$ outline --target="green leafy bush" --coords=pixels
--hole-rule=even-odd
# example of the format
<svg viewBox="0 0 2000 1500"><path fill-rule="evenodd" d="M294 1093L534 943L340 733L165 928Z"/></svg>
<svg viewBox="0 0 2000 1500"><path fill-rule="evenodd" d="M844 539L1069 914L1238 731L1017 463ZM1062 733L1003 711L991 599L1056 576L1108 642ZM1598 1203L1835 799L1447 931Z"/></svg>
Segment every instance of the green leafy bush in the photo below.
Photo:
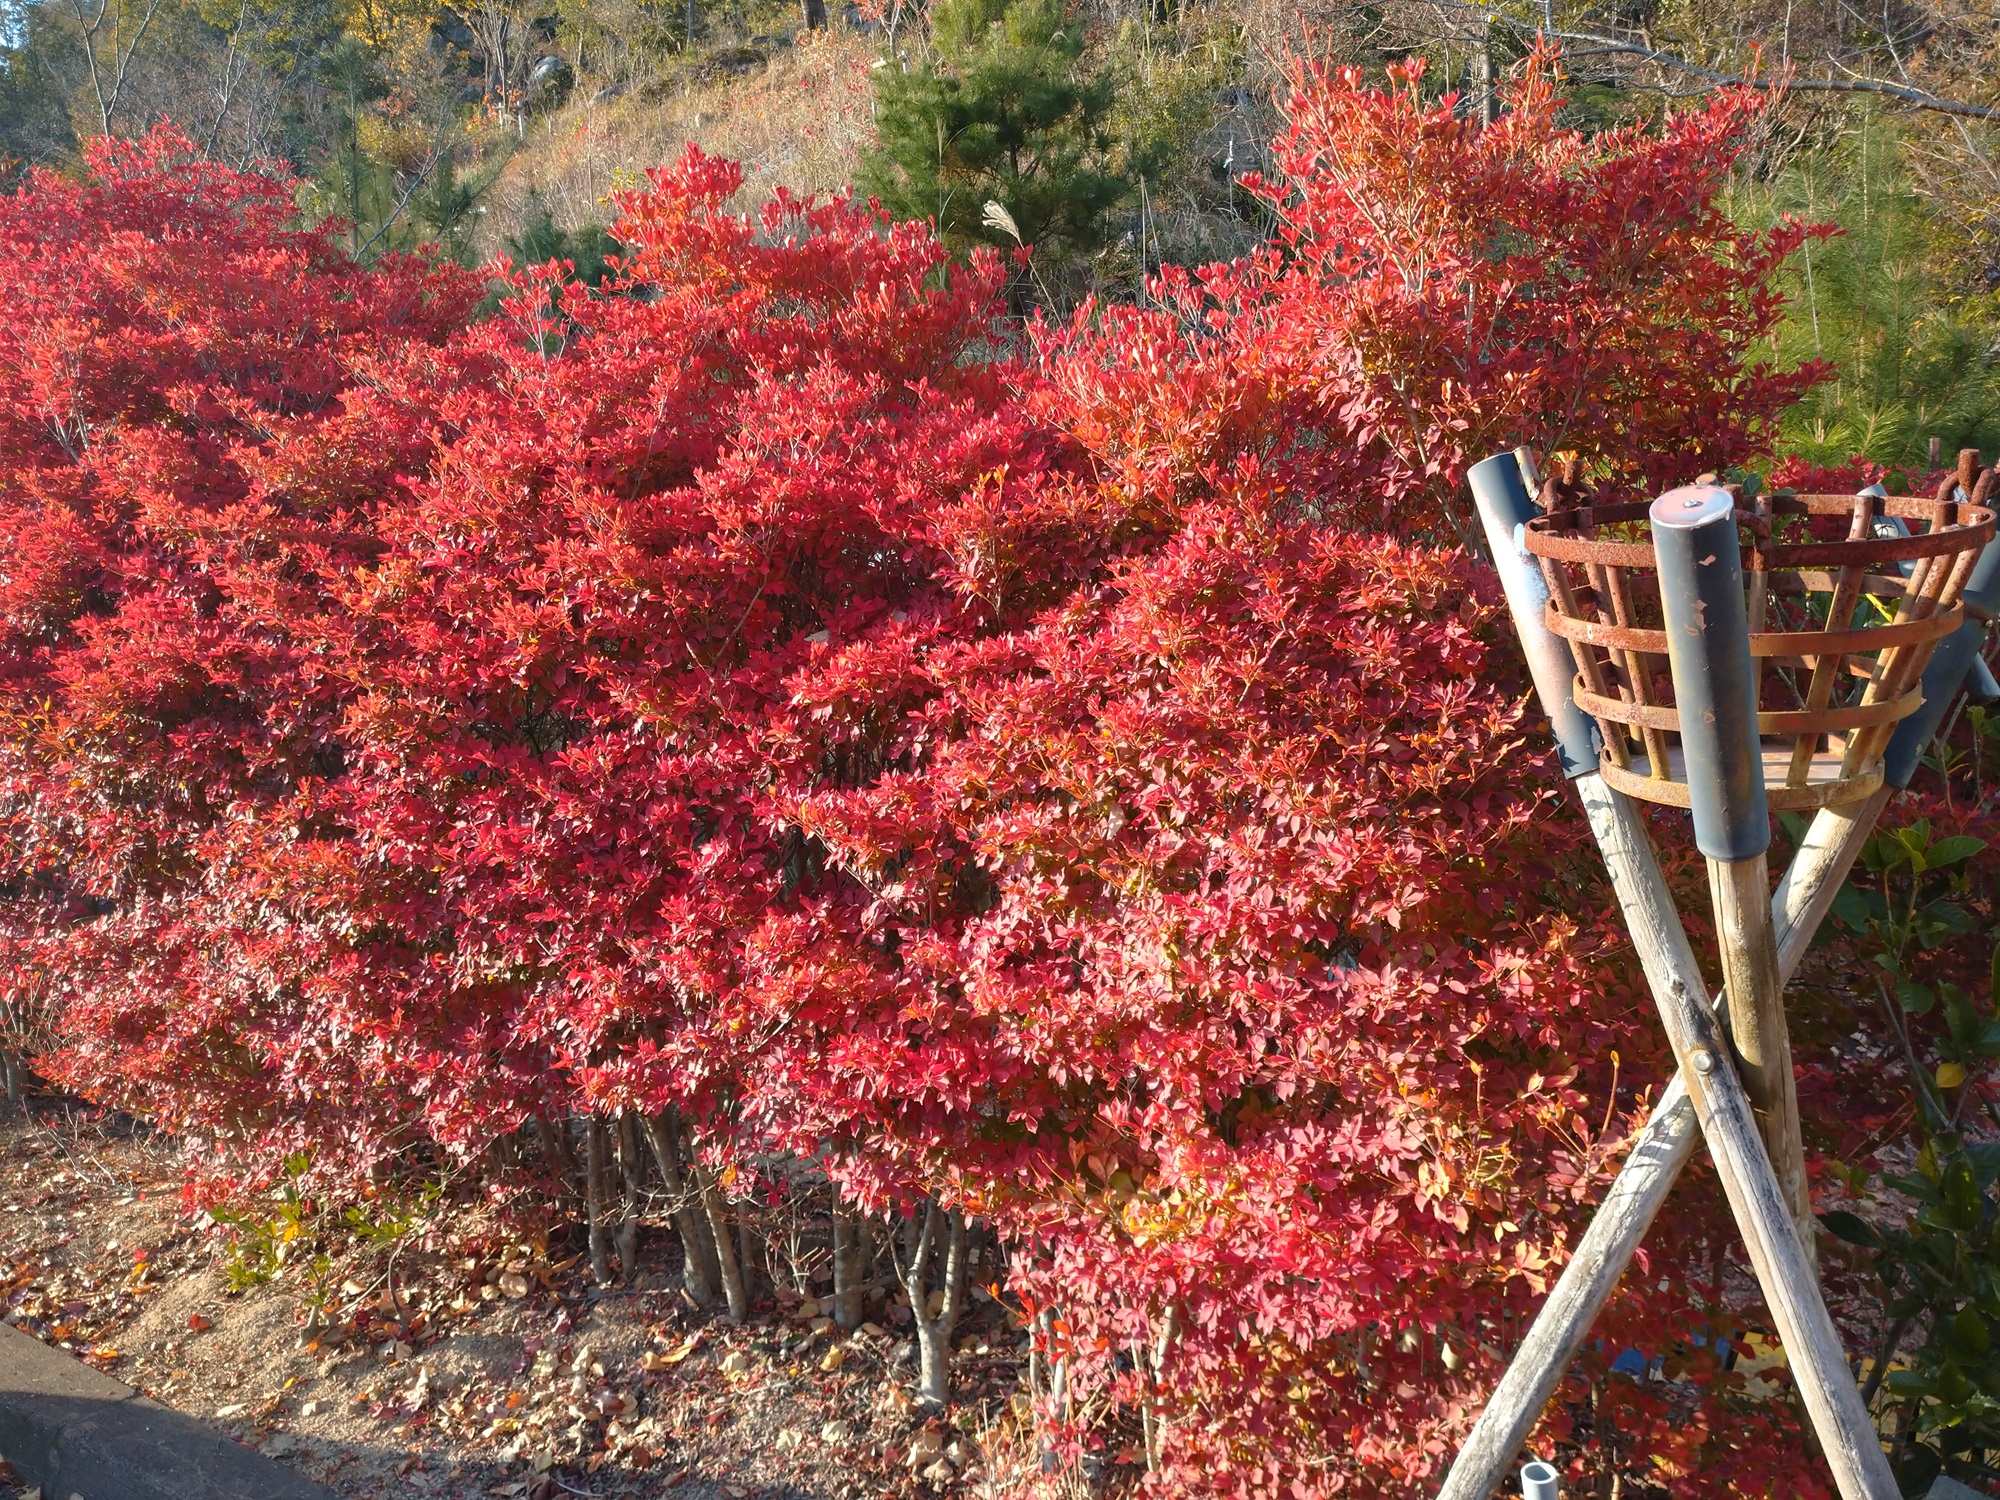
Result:
<svg viewBox="0 0 2000 1500"><path fill-rule="evenodd" d="M1930 819L1874 833L1864 847L1859 870L1836 901L1831 924L1860 968L1907 1068L1913 1099L1913 1156L1849 1174L1866 1214L1839 1209L1822 1216L1830 1233L1865 1251L1881 1297L1884 1330L1863 1389L1888 1407L1899 1477L1907 1493L1922 1493L1941 1470L1978 1478L2000 1442L2000 1217L1992 1190L2000 1179L2000 1143L1989 1139L1992 1109L1982 1090L2000 1056L2000 1018L1993 1009L1994 981L2000 980L2000 950L1988 972L1974 977L1950 960L1970 945L1982 952L1991 938L1973 905L1986 841L1970 834L1935 832Z"/></svg>

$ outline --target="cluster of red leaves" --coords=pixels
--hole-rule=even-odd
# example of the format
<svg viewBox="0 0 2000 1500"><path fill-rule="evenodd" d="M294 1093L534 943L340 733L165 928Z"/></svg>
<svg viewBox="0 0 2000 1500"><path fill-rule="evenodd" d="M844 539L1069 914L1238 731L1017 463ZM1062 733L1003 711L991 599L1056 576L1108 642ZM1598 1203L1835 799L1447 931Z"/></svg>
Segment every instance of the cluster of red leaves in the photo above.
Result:
<svg viewBox="0 0 2000 1500"><path fill-rule="evenodd" d="M416 1145L466 1160L531 1119L676 1106L714 1152L791 1150L875 1203L937 1193L991 1220L1016 1248L1016 1292L1034 1305L1082 1444L1158 1419L1164 1487L1221 1494L1406 1493L1436 1474L1666 1067L1478 566L1448 541L1461 469L1489 449L1532 440L1644 481L1752 455L1799 384L1751 360L1776 308L1764 279L1804 230L1742 236L1714 201L1757 106L1732 95L1659 128L1587 138L1559 129L1546 59L1483 135L1399 74L1388 91L1301 74L1271 199L1285 230L1268 257L1159 281L1146 309L1093 309L1023 348L1000 324L1000 271L850 203L773 202L753 224L723 210L741 174L695 152L620 203L627 260L600 293L525 271L484 321L469 277L405 259L361 271L290 221L282 185L192 165L170 137L100 153L84 187L40 176L7 203L0 499L0 814L6 825L5 983L54 1005L47 1070L259 1162L301 1149L329 1181ZM1799 1461L1786 1420L1718 1423L1635 1401L1631 1423L1687 1458L1678 1486L1747 1451L1746 1494ZM1645 1288L1620 1315L1651 1348L1686 1340L1697 1294Z"/></svg>
<svg viewBox="0 0 2000 1500"><path fill-rule="evenodd" d="M1724 212L1720 193L1737 155L1759 126L1764 105L1747 91L1723 94L1663 125L1587 134L1560 128L1561 79L1554 57L1537 52L1516 82L1501 121L1486 130L1421 97L1422 59L1391 68L1387 90L1363 89L1357 73L1300 72L1285 105L1291 128L1272 145L1281 178L1251 185L1268 201L1279 226L1266 255L1166 283L1162 298L1181 321L1208 324L1212 360L1246 363L1209 369L1203 422L1176 424L1180 445L1205 438L1215 460L1232 450L1244 412L1277 403L1310 431L1339 434L1334 451L1313 451L1311 473L1339 519L1439 538L1472 529L1461 478L1471 462L1518 444L1577 454L1596 475L1652 489L1768 453L1779 414L1829 372L1819 363L1785 371L1759 357L1784 310L1771 273L1804 243L1833 229L1786 220L1766 233L1743 229ZM1157 452L1173 452L1173 438L1148 431ZM1111 421L1132 428L1147 417L1121 411Z"/></svg>
<svg viewBox="0 0 2000 1500"><path fill-rule="evenodd" d="M0 333L0 558L0 725L7 866L0 957L11 1021L33 1041L58 1002L83 1075L158 1077L145 1102L170 1121L244 1125L270 1107L269 1089L244 1085L269 1063L242 1000L267 1004L266 975L245 961L268 922L238 860L243 842L282 836L299 790L340 771L343 695L319 628L337 584L382 553L371 510L401 461L422 462L426 431L357 421L350 400L378 372L438 351L465 326L483 292L470 275L402 258L363 271L324 234L299 231L281 188L204 163L165 135L135 144L94 142L85 183L42 173L0 204L9 317Z"/></svg>

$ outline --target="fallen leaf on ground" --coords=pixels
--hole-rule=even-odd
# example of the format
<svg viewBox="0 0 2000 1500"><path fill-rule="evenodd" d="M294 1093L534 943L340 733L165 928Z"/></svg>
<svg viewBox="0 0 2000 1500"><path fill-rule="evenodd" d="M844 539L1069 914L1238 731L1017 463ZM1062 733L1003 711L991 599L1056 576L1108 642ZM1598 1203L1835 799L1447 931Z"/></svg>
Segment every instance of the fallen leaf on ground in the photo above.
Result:
<svg viewBox="0 0 2000 1500"><path fill-rule="evenodd" d="M671 1349L657 1352L649 1351L641 1359L641 1368L649 1372L668 1368L683 1361L697 1348L701 1341L701 1334L697 1333Z"/></svg>

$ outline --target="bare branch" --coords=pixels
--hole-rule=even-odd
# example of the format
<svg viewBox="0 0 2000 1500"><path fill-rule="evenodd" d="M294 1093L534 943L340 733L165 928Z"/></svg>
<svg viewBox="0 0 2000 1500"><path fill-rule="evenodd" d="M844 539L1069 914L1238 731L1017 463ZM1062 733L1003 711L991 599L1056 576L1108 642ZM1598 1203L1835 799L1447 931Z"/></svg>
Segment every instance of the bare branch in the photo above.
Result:
<svg viewBox="0 0 2000 1500"><path fill-rule="evenodd" d="M355 259L360 260L376 242L382 238L400 217L416 191L427 179L442 155L442 146L435 144L422 166L413 174L401 197L379 227L355 252Z"/></svg>
<svg viewBox="0 0 2000 1500"><path fill-rule="evenodd" d="M100 0L95 20L89 17L85 0L71 0L81 33L88 73L99 110L101 133L110 135L112 117L119 103L129 77L131 65L138 49L161 7L163 0L148 0L139 25L121 54L118 39L122 25L115 25L111 36L109 65L112 70L108 94L98 55L98 34L112 13L112 0ZM118 14L121 24L124 13L121 3Z"/></svg>
<svg viewBox="0 0 2000 1500"><path fill-rule="evenodd" d="M1600 53L1621 54L1705 80L1718 87L1738 86L1774 92L1823 92L1867 94L1889 97L1918 109L1977 119L2000 119L2000 108L1944 98L1915 87L1871 78L1802 78L1780 75L1769 77L1731 73L1706 67L1640 42L1591 33L1558 31L1539 33L1558 41L1584 43ZM1528 37L1539 30L1507 16L1494 15L1491 19Z"/></svg>

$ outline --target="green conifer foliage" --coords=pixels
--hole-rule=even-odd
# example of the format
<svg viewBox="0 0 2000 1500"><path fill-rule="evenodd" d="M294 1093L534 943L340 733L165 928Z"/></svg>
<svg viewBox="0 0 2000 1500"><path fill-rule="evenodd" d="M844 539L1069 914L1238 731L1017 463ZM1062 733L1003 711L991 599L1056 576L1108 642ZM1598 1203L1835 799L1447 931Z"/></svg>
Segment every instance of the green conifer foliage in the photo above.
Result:
<svg viewBox="0 0 2000 1500"><path fill-rule="evenodd" d="M1789 360L1831 360L1836 376L1803 399L1784 419L1782 448L1811 463L1840 464L1857 457L1918 470L1927 467L1931 439L1947 457L1963 447L2000 447L2000 348L1994 336L2000 301L1968 272L1964 233L1930 203L1906 159L1906 143L1895 128L1867 116L1825 148L1804 154L1772 182L1746 184L1738 194L1737 211L1750 222L1768 223L1784 212L1838 223L1840 237L1804 247L1780 277L1790 305L1778 344Z"/></svg>
<svg viewBox="0 0 2000 1500"><path fill-rule="evenodd" d="M982 242L1010 249L1017 240L1047 253L1090 253L1109 237L1111 212L1136 192L1135 174L1119 168L1108 123L1117 92L1113 74L1084 64L1085 24L1058 0L938 0L932 11L932 53L922 60L877 70L878 145L864 161L860 184L898 218L934 220L946 240L960 246Z"/></svg>

